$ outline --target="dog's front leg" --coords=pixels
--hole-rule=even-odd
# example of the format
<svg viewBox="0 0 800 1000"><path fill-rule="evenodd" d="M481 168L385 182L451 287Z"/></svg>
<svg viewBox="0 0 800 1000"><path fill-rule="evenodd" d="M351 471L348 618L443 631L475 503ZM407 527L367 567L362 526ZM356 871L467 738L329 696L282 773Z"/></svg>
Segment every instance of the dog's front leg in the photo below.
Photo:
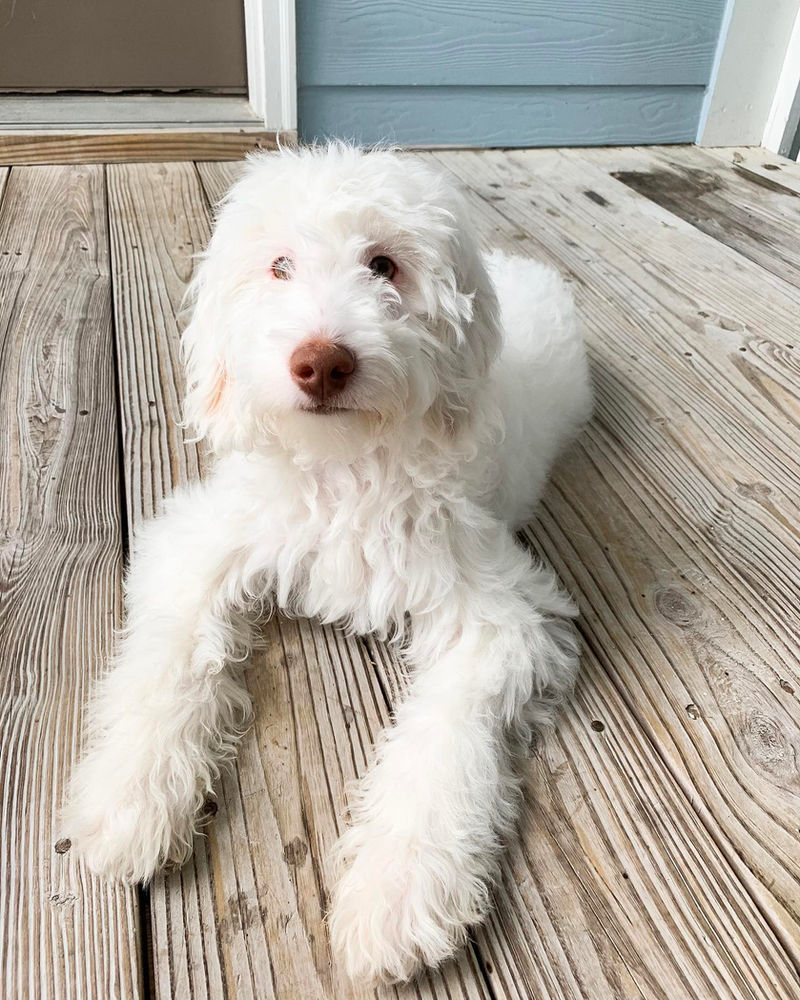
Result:
<svg viewBox="0 0 800 1000"><path fill-rule="evenodd" d="M418 671L411 692L396 714L396 724L382 736L374 766L364 780L352 811L353 825L338 845L344 872L334 893L331 921L333 941L353 978L407 979L422 964L434 966L450 956L485 913L503 839L513 830L517 813L518 779L515 757L535 726L549 723L556 703L572 684L577 661L577 644L569 618L574 612L570 602L560 593L550 572L535 566L510 537L503 538L494 562L470 566L448 605L413 618L409 655ZM472 555L485 560L489 545Z"/></svg>
<svg viewBox="0 0 800 1000"><path fill-rule="evenodd" d="M79 854L99 873L135 880L146 880L167 863L182 862L189 853L205 799L222 761L231 754L250 709L249 696L226 661L236 654L247 634L230 616L241 589L242 546L247 527L244 516L237 513L222 475L206 485L175 497L165 515L146 525L137 540L126 584L127 621L113 666L99 686L89 710L86 753L73 776L62 828Z"/></svg>

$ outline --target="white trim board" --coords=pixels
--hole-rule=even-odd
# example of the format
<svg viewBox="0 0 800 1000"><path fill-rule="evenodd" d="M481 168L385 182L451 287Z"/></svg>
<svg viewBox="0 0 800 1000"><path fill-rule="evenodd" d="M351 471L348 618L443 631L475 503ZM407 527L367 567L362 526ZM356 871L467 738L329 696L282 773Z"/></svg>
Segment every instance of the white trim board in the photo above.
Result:
<svg viewBox="0 0 800 1000"><path fill-rule="evenodd" d="M800 10L798 10L788 45L770 113L764 133L762 144L767 150L789 156L794 139L800 125Z"/></svg>
<svg viewBox="0 0 800 1000"><path fill-rule="evenodd" d="M295 17L295 0L244 0L249 100L254 111L262 120L266 129L277 132L295 131L297 127L296 32Z"/></svg>
<svg viewBox="0 0 800 1000"><path fill-rule="evenodd" d="M264 130L263 120L254 113L247 99L242 97L149 95L126 96L122 95L22 95L0 96L0 127L4 132L51 131L77 130L86 131L114 129L118 131L226 128Z"/></svg>
<svg viewBox="0 0 800 1000"><path fill-rule="evenodd" d="M800 5L799 0L728 0L722 25L712 78L701 115L697 139L698 145L711 146L760 145L769 119L790 39Z"/></svg>

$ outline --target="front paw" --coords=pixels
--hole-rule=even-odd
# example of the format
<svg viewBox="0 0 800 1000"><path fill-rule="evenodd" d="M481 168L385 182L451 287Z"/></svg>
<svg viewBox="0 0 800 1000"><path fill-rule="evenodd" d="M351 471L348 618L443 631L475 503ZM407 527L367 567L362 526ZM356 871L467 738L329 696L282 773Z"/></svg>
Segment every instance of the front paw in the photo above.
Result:
<svg viewBox="0 0 800 1000"><path fill-rule="evenodd" d="M475 872L468 856L461 856L405 836L371 831L367 825L349 830L338 844L339 858L345 869L334 891L330 919L331 936L334 949L342 958L351 980L404 982L422 966L435 967L451 956L466 940L468 927L480 923L488 907L487 879Z"/></svg>
<svg viewBox="0 0 800 1000"><path fill-rule="evenodd" d="M193 824L184 816L171 815L167 803L156 794L133 785L82 787L74 794L62 818L63 836L69 839L76 854L82 858L93 872L111 878L117 878L132 882L147 882L165 866L184 863L191 850Z"/></svg>

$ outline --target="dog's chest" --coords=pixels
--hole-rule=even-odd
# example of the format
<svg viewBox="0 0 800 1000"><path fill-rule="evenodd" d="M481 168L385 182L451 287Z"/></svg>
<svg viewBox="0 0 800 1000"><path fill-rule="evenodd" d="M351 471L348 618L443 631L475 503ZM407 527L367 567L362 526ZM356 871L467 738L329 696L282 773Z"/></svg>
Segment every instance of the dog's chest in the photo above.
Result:
<svg viewBox="0 0 800 1000"><path fill-rule="evenodd" d="M447 548L443 543L447 519L441 503L435 501L430 491L414 486L409 479L397 475L381 476L377 470L340 469L320 478L303 480L281 494L273 511L272 536L267 563L275 569L271 583L279 605L287 611L328 621L348 621L358 632L385 632L402 623L404 613L437 602L450 585Z"/></svg>

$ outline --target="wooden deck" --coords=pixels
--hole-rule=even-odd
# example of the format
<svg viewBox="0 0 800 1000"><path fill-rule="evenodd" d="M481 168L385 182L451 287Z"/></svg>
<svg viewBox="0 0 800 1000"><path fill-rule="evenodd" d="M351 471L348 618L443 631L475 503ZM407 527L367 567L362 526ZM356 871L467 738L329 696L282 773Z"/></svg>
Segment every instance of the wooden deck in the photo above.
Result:
<svg viewBox="0 0 800 1000"><path fill-rule="evenodd" d="M677 148L424 153L465 182L484 241L553 262L573 283L590 344L597 390L597 417L559 468L528 537L579 599L585 652L576 696L529 767L521 836L507 856L494 914L456 961L406 987L379 989L377 996L445 1000L793 1000L800 998L800 540L800 167L757 150L706 151ZM361 1000L332 963L324 919L329 887L328 852L341 827L345 783L359 772L404 680L393 655L373 640L355 640L312 623L274 620L247 676L258 712L235 771L221 784L217 820L186 867L140 892L90 878L55 834L55 820L91 680L101 670L120 611L120 580L128 536L174 486L202 475L204 456L176 427L182 388L176 313L197 252L209 237L211 208L237 170L231 163L153 164L0 168L0 761L0 996L5 1000L221 1000Z"/></svg>

